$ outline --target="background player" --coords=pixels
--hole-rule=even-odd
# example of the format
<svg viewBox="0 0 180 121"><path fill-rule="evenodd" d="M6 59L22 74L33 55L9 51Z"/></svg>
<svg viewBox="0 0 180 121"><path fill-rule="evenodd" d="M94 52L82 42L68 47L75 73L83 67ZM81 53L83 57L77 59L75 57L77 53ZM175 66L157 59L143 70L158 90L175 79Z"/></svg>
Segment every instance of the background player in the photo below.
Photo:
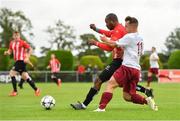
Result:
<svg viewBox="0 0 180 121"><path fill-rule="evenodd" d="M148 76L147 87L150 87L150 83L152 80L152 74L155 74L156 76L156 78L158 78L158 74L159 66L158 62L159 58L157 53L156 52L156 48L154 47L152 47L152 52L149 59L150 65L150 67L148 71Z"/></svg>
<svg viewBox="0 0 180 121"><path fill-rule="evenodd" d="M61 80L62 79L58 78L58 73L60 70L61 65L60 61L56 58L55 54L51 54L51 60L49 61L49 65L47 67L48 70L50 67L51 71L51 78L59 87L61 84Z"/></svg>
<svg viewBox="0 0 180 121"><path fill-rule="evenodd" d="M121 65L122 64L123 50L122 48L116 47L115 48L105 44L104 43L93 40L91 40L90 43L91 44L96 46L104 50L108 51L112 51L113 59L113 60L101 73L95 80L94 83L94 87L91 87L87 95L85 100L81 104L80 102L73 104L70 105L76 110L85 109L88 105L93 99L93 98L97 93L100 89L102 84L103 83L109 80L113 74ZM106 16L105 21L107 27L110 31L103 30L96 27L95 24L91 24L90 27L90 28L99 33L105 35L105 36L110 38L111 41L116 41L121 38L127 33L123 25L119 23L118 19L116 15L112 13L111 13ZM139 85L137 86L137 90L142 92L146 94L148 96L152 96L152 91L143 87Z"/></svg>
<svg viewBox="0 0 180 121"><path fill-rule="evenodd" d="M157 107L151 97L146 98L141 96L136 93L136 86L139 80L140 72L140 68L141 68L139 64L140 56L142 55L143 49L143 41L142 37L138 34L137 29L138 25L138 21L136 18L127 16L125 20L126 20L126 24L125 26L128 33L123 38L116 42L111 40L108 40L105 36L100 38L108 45L114 47L123 47L124 49L124 56L123 60L122 65L121 67L117 69L111 78L108 82L105 92L102 95L101 100L99 106L100 107L94 111L100 112L105 111L105 108L106 106L110 101L112 99L113 91L115 88L123 86L123 97L126 101L131 102L138 104L149 104L150 106L153 110L157 110Z"/></svg>
<svg viewBox="0 0 180 121"><path fill-rule="evenodd" d="M17 91L17 84L15 76L19 73L20 74L22 79L27 81L31 87L35 90L35 95L38 96L40 95L40 89L38 89L35 85L34 81L31 78L28 73L27 73L25 60L27 55L31 55L32 51L32 50L29 44L28 44L20 38L20 33L18 32L14 32L13 35L13 39L10 43L9 48L8 50L4 52L4 55L11 55L13 52L14 60L16 61L13 67L10 71L10 75L12 82L13 90L10 95L11 96L16 96L18 94Z"/></svg>

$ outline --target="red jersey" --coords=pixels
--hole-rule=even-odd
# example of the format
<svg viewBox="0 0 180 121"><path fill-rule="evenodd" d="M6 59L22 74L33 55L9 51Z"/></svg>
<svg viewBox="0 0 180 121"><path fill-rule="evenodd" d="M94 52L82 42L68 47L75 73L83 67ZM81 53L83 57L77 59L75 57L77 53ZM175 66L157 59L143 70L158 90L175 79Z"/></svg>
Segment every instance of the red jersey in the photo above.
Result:
<svg viewBox="0 0 180 121"><path fill-rule="evenodd" d="M79 65L78 68L78 70L77 70L79 74L83 74L85 71L85 67L83 65Z"/></svg>
<svg viewBox="0 0 180 121"><path fill-rule="evenodd" d="M10 49L13 53L14 59L16 61L20 60L24 60L25 59L26 49L29 49L30 47L31 46L24 41L20 39L18 40L13 40L10 42L9 51Z"/></svg>
<svg viewBox="0 0 180 121"><path fill-rule="evenodd" d="M127 32L126 32L125 28L122 24L118 24L114 29L115 30L108 31L100 29L99 28L98 33L103 34L108 37L113 41L116 41L123 37ZM120 48L113 48L105 44L98 42L97 41L96 46L97 46L102 49L108 51L112 51L113 57L113 59L120 58L122 58L123 54L123 50Z"/></svg>
<svg viewBox="0 0 180 121"><path fill-rule="evenodd" d="M53 72L59 72L60 70L60 63L58 59L51 59L49 63L50 69L51 67L51 72L55 73Z"/></svg>

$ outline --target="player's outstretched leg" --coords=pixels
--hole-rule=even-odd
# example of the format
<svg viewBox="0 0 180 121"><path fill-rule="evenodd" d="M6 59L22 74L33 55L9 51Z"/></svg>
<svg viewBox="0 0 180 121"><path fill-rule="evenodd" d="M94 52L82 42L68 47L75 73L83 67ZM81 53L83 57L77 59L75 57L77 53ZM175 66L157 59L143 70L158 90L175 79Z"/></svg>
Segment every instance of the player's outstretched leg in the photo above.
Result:
<svg viewBox="0 0 180 121"><path fill-rule="evenodd" d="M151 97L154 98L153 90L150 88L146 88L140 85L137 85L136 87L136 91L138 91L144 93L147 97Z"/></svg>
<svg viewBox="0 0 180 121"><path fill-rule="evenodd" d="M152 97L148 97L146 98L140 95L135 93L131 94L126 92L123 92L123 97L126 101L136 103L134 104L139 104L144 105L145 104L149 105L152 110L157 111L158 109L157 104L156 106L154 99L153 101Z"/></svg>
<svg viewBox="0 0 180 121"><path fill-rule="evenodd" d="M27 84L28 82L30 86L34 89L36 97L37 96L41 95L40 94L40 89L36 87L36 86L33 80L32 80L27 72L23 72L22 75L23 79L27 81Z"/></svg>
<svg viewBox="0 0 180 121"><path fill-rule="evenodd" d="M106 89L105 89L104 93L103 93L100 101L99 106L96 110L93 111L97 112L104 112L107 105L111 100L113 96L113 93L114 89L120 86L116 81L113 76L112 78L111 76L111 78L107 83Z"/></svg>
<svg viewBox="0 0 180 121"><path fill-rule="evenodd" d="M10 94L9 96L17 96L18 92L17 94L17 82L15 77L16 73L15 71L11 70L10 73L11 78L12 82L13 90Z"/></svg>
<svg viewBox="0 0 180 121"><path fill-rule="evenodd" d="M76 110L86 109L86 108L88 105L93 99L93 98L98 92L102 84L102 81L98 78L97 78L94 83L94 87L91 87L84 101L82 102L84 103L82 103L78 101L78 103L72 104L70 104L71 106L72 107Z"/></svg>

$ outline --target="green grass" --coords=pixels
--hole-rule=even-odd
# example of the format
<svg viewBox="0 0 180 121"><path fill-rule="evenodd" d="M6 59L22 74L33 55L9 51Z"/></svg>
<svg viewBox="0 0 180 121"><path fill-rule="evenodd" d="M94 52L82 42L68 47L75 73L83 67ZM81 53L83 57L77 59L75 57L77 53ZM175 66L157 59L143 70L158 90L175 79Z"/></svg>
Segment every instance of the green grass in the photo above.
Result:
<svg viewBox="0 0 180 121"><path fill-rule="evenodd" d="M153 83L152 86L154 89L156 103L157 103L159 107L159 111L156 112L151 110L148 106L144 105L137 105L130 103L124 101L122 97L122 89L117 89L114 93L113 98L106 109L106 112L91 112L98 107L99 100L105 85L104 84L100 93L95 97L93 102L89 105L88 109L79 111L72 109L69 104L77 101L78 100L83 101L83 100L92 84L90 83L63 83L61 88L58 88L55 84L51 83L37 83L38 87L40 87L42 92L40 97L35 97L33 90L26 83L23 90L19 90L19 95L15 97L9 97L8 94L11 90L11 84L0 84L0 120L18 120L22 119L41 120L47 119L45 120L121 120L151 120L149 119L158 120L176 120L180 119L180 84L161 84ZM44 110L40 105L40 101L43 96L48 94L53 96L56 100L56 106L51 110ZM145 83L139 83L143 85Z"/></svg>

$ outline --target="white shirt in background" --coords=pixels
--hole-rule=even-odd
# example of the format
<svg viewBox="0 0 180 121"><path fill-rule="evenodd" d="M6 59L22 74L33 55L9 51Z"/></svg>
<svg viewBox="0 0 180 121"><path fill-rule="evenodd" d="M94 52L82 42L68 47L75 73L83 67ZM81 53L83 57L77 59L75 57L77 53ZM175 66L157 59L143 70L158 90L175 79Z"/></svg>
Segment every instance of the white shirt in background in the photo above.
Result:
<svg viewBox="0 0 180 121"><path fill-rule="evenodd" d="M150 56L150 60L149 58L150 62L150 68L159 68L158 60L159 58L157 53L155 52L153 52Z"/></svg>

